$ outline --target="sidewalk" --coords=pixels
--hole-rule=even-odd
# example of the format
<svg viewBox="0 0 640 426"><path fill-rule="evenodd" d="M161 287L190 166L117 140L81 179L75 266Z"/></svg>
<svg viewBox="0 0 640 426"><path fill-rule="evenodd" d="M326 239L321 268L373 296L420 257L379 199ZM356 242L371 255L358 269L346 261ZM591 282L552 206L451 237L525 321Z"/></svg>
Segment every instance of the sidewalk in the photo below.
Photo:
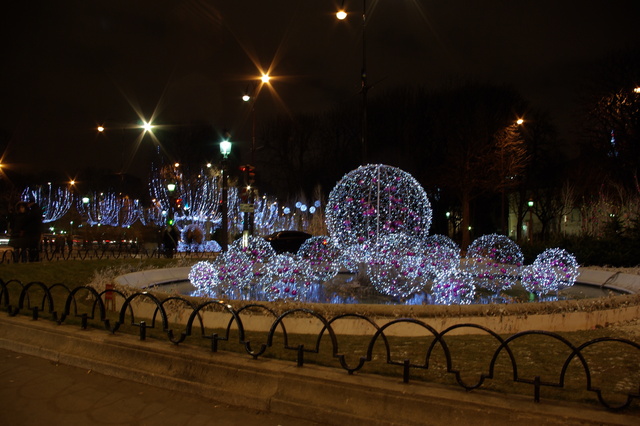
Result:
<svg viewBox="0 0 640 426"><path fill-rule="evenodd" d="M34 321L26 317L8 317L0 314L0 424L35 425L44 422L48 424L173 425L225 425L248 424L275 425L301 425L326 424L344 426L376 425L383 426L474 424L478 426L525 425L638 425L637 410L627 413L612 413L596 406L543 399L541 403L533 402L531 396L508 395L482 391L466 392L460 388L415 381L403 384L399 379L366 374L349 375L338 369L306 364L303 369L292 362L262 358L257 359L233 353L215 352L185 344L175 345L151 339L140 341L138 337L126 334L113 334L97 329L84 330L47 321Z"/></svg>
<svg viewBox="0 0 640 426"><path fill-rule="evenodd" d="M221 404L204 398L103 375L89 370L69 366L29 355L21 354L0 348L0 424L29 426L41 424L64 425L187 425L191 426L210 425L222 426L259 424L264 426L277 425L287 426L291 425L310 426L319 424L310 421Z"/></svg>

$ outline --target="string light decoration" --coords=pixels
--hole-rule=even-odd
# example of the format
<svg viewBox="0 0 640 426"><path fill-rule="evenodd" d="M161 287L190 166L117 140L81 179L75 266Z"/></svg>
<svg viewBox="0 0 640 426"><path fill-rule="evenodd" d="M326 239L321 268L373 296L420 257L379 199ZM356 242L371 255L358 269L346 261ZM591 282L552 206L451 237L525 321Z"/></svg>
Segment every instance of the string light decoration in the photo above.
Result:
<svg viewBox="0 0 640 426"><path fill-rule="evenodd" d="M509 288L517 283L523 264L523 255L518 245L507 237L503 235L495 234L488 234L480 237L472 242L467 251L464 269L473 275L476 280L476 285L496 292Z"/></svg>
<svg viewBox="0 0 640 426"><path fill-rule="evenodd" d="M53 222L59 219L67 213L73 204L74 196L68 187L57 187L53 189L51 184L47 184L46 189L42 186L38 186L34 188L26 187L21 194L21 200L26 202L33 201L39 206L42 211L42 219L43 223Z"/></svg>
<svg viewBox="0 0 640 426"><path fill-rule="evenodd" d="M120 199L120 205L118 206L119 212L118 216L119 218L119 223L121 227L129 227L133 225L137 220L141 220L144 224L143 214L143 210L140 205L139 200L135 199L131 199L125 196Z"/></svg>
<svg viewBox="0 0 640 426"><path fill-rule="evenodd" d="M256 199L254 206L254 227L256 234L261 234L265 235L270 233L274 229L274 225L278 217L278 204L276 200L265 196Z"/></svg>
<svg viewBox="0 0 640 426"><path fill-rule="evenodd" d="M276 254L273 248L264 238L257 236L249 236L245 242L241 239L235 240L229 247L229 251L238 251L249 257L250 260L254 263L259 263L263 264L269 262Z"/></svg>
<svg viewBox="0 0 640 426"><path fill-rule="evenodd" d="M374 165L359 166L359 168L345 175L331 191L327 203L326 220L329 234L340 249L369 242L369 247L374 248L379 238L386 235L403 234L420 238L427 238L432 216L431 206L425 191L411 175L395 167L380 164Z"/></svg>
<svg viewBox="0 0 640 426"><path fill-rule="evenodd" d="M564 249L556 248L552 248L546 250L539 255L532 264L524 268L522 275L522 284L525 288L529 292L540 296L557 291L562 288L574 285L579 273L578 268L579 266L575 257Z"/></svg>
<svg viewBox="0 0 640 426"><path fill-rule="evenodd" d="M262 237L250 237L246 248L241 245L242 240L236 240L227 251L220 254L213 263L199 262L190 269L189 279L199 292L214 297L260 300L264 297L262 291L257 287L259 279L264 273L265 265L276 256L272 247Z"/></svg>
<svg viewBox="0 0 640 426"><path fill-rule="evenodd" d="M270 301L285 299L304 301L312 290L313 284L313 274L310 269L308 261L288 253L283 253L275 256L269 263L265 265L264 273L261 278L259 285L266 299Z"/></svg>
<svg viewBox="0 0 640 426"><path fill-rule="evenodd" d="M321 283L329 280L337 275L339 267L339 260L341 256L340 250L336 247L329 236L316 236L308 239L302 244L298 252L298 256L308 262L312 273L314 281L321 282Z"/></svg>
<svg viewBox="0 0 640 426"><path fill-rule="evenodd" d="M444 274L438 277L432 286L432 296L434 303L443 305L460 304L472 304L475 299L475 278L472 274L458 270L449 274Z"/></svg>
<svg viewBox="0 0 640 426"><path fill-rule="evenodd" d="M166 215L163 215L163 212L159 205L154 202L154 204L147 208L143 209L143 214L140 221L144 224L152 224L157 226L161 226L165 224L166 220Z"/></svg>
<svg viewBox="0 0 640 426"><path fill-rule="evenodd" d="M436 234L428 237L423 245L424 252L429 264L429 268L427 270L430 275L426 278L430 281L433 281L443 274L448 274L460 268L460 247L450 238L440 234Z"/></svg>
<svg viewBox="0 0 640 426"><path fill-rule="evenodd" d="M196 294L211 297L216 297L218 292L217 287L221 284L220 280L216 279L217 273L217 269L210 261L200 261L193 265L190 269L188 276L189 281L196 289Z"/></svg>
<svg viewBox="0 0 640 426"><path fill-rule="evenodd" d="M375 252L367 261L367 273L373 286L379 293L395 297L403 300L422 291L425 286L427 278L431 276L429 259L425 256L421 241L414 237L402 234L382 236L379 240Z"/></svg>
<svg viewBox="0 0 640 426"><path fill-rule="evenodd" d="M94 193L89 197L87 202L83 202L82 200L78 200L76 204L76 208L81 215L87 218L87 222L90 226L99 225L119 226L119 214L121 206L121 202L114 192L108 193Z"/></svg>

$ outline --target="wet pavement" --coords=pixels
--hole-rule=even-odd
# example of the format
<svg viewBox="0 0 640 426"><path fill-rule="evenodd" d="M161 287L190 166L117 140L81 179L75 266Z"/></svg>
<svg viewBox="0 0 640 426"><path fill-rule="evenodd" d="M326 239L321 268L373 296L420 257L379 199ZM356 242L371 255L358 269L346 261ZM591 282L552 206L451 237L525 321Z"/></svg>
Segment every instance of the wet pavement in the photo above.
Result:
<svg viewBox="0 0 640 426"><path fill-rule="evenodd" d="M67 425L187 425L191 426L208 425L226 426L231 425L288 425L310 426L319 424L310 421L221 404L200 396L172 391L127 380L107 376L83 369L57 363L44 359L0 349L0 425L36 425L40 424Z"/></svg>

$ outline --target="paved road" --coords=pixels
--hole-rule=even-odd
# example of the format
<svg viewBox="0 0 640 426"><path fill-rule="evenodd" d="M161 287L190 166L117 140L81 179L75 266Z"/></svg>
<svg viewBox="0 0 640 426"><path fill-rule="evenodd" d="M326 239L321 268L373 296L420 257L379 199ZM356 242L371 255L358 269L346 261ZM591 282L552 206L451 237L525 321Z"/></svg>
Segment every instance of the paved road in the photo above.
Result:
<svg viewBox="0 0 640 426"><path fill-rule="evenodd" d="M222 426L233 425L281 425L312 426L318 423L239 408L213 402L201 397L169 391L164 389L115 378L31 356L0 349L0 424L7 425L139 425L187 425L191 426L210 425Z"/></svg>

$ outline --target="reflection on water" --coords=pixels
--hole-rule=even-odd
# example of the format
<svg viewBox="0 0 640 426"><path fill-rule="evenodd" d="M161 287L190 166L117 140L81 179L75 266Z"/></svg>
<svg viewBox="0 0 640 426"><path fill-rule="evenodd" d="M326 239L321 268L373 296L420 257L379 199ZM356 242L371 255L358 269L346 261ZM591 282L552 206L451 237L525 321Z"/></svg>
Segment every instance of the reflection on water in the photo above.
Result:
<svg viewBox="0 0 640 426"><path fill-rule="evenodd" d="M345 304L399 304L416 305L435 304L432 295L427 293L418 294L406 300L399 300L389 296L380 295L371 285L361 285L354 274L342 273L323 284L316 284L311 287L306 301L314 303ZM505 303L536 301L550 301L584 299L606 297L618 295L623 293L597 286L576 283L574 286L565 288L555 293L544 296L536 300L522 287L518 285L498 295L479 291L476 298L476 304ZM164 292L193 296L203 296L196 293L196 288L187 280L159 285L149 288ZM259 301L267 301L265 297L256 291L251 294L250 300Z"/></svg>

